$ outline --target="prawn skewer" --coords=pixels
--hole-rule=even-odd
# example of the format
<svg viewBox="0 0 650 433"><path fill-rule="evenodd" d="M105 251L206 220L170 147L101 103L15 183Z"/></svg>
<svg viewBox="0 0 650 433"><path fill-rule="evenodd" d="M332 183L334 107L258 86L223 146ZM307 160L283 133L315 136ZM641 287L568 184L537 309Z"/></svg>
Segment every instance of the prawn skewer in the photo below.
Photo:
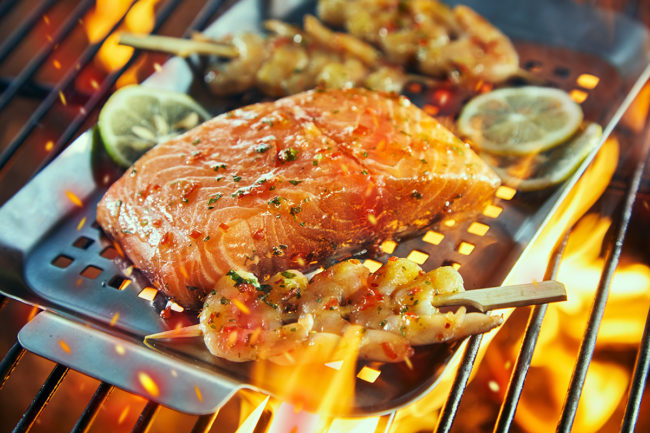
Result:
<svg viewBox="0 0 650 433"><path fill-rule="evenodd" d="M143 36L122 33L120 43L137 48L169 52L184 57L194 53L213 55L228 61L218 61L209 68L205 80L215 95L231 95L256 87L269 96L284 96L319 86L326 88L342 88L360 86L387 92L400 92L408 81L435 83L434 79L447 78L458 81L484 80L490 82L500 82L514 76L525 77L531 75L520 69L518 55L509 39L480 15L468 7L460 6L452 9L435 0L411 0L406 2L358 0L347 2L336 0L320 0L319 13L324 22L334 25L344 25L349 33L333 32L312 15L304 16L303 29L277 20L267 20L263 26L272 34L268 39L253 33L240 33L219 42L198 34L190 40L151 35ZM415 66L426 78L405 73L406 66Z"/></svg>
<svg viewBox="0 0 650 433"><path fill-rule="evenodd" d="M486 331L501 324L502 317L466 311L465 304L482 311L566 300L566 293L562 284L554 281L464 291L461 275L451 267L442 267L425 274L417 264L405 259L396 259L389 262L372 275L358 260L344 261L315 276L310 283L301 272L292 270L276 274L265 284L260 284L253 275L245 272L233 272L218 282L215 292L207 298L200 319L200 324L147 336L144 340L185 338L203 336L209 349L214 355L234 361L265 359L285 363L299 358L301 350L339 340L352 327L361 327L365 330L359 344L359 358L384 362L398 362L413 355L412 346L424 345L461 338ZM440 306L462 306L455 312L439 312Z"/></svg>

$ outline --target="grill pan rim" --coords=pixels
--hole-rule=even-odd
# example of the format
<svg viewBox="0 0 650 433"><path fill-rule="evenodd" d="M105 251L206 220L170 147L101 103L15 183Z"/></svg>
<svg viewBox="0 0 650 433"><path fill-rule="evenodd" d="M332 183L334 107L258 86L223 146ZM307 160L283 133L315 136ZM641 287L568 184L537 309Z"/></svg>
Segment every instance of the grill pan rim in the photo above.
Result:
<svg viewBox="0 0 650 433"><path fill-rule="evenodd" d="M26 286L21 287L21 276L9 275L2 274L0 280L8 285L8 289L4 293L11 297L61 313L71 317L78 318L74 312L50 300L40 297ZM3 230L0 234L0 263L4 269L22 269L21 265L24 264L24 259L30 252L31 248L25 248L27 239L6 238L7 232ZM546 216L537 222L538 226L534 236L539 233L539 229L547 223L554 210L559 206L595 154L594 151L576 173L560 190L555 192L553 206L545 210ZM627 94L627 96L605 128L606 133L611 132L626 108L650 74L650 68L646 67L635 80ZM184 61L177 59L173 59L164 66L164 71L175 70L182 75L186 69L192 73ZM85 139L80 138L43 172L56 165L59 158L64 159L64 155L71 155L85 146L74 146L77 142ZM0 221L7 217L7 209L11 209L11 203L15 203L14 199L25 192L21 191L11 199L0 211ZM163 84L160 78L163 74L159 74L147 80L146 84L154 86ZM68 215L76 209L68 203L63 203L58 210L63 210L64 215ZM173 85L175 90L188 90L178 85L184 80L176 80ZM524 255L530 242L526 242L522 249L516 252L517 255ZM89 140L89 132L82 136ZM33 243L40 239L31 239ZM16 214L12 218L19 218Z"/></svg>

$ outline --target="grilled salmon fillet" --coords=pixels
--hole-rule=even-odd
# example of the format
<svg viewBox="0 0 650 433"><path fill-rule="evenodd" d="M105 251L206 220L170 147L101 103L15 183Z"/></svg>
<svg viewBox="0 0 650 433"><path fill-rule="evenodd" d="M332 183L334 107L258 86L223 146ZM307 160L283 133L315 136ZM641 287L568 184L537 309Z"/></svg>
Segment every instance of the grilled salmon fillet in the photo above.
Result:
<svg viewBox="0 0 650 433"><path fill-rule="evenodd" d="M324 91L314 90L267 103L259 103L222 114L179 137L158 145L143 156L109 189L98 205L97 220L106 233L118 242L130 260L142 271L158 289L185 307L196 308L218 280L231 269L245 269L263 278L283 269L306 269L328 259L341 257L388 238L399 239L450 213L457 219L481 210L499 184L499 179L466 144L402 96L384 94L358 89Z"/></svg>

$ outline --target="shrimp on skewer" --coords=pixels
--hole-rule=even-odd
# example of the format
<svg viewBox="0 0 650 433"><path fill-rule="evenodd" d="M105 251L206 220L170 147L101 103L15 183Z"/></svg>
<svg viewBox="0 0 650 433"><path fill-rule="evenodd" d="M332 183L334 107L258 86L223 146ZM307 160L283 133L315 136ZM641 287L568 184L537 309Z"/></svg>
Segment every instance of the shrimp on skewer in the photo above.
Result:
<svg viewBox="0 0 650 433"><path fill-rule="evenodd" d="M312 316L314 320L314 331L333 334L344 335L350 326L359 325L348 319L349 313L354 306L351 302L355 294L365 289L369 274L369 270L357 260L349 260L337 264L325 271L314 276L301 303L301 318ZM413 350L409 342L402 336L379 329L365 328L359 346L359 358L387 362L401 361L413 355Z"/></svg>
<svg viewBox="0 0 650 433"><path fill-rule="evenodd" d="M461 30L459 37L444 45L428 44L418 52L419 68L421 72L433 75L456 68L463 74L479 78L491 82L501 82L516 74L519 69L519 61L517 53L509 39L500 31L480 15L467 6L460 5L453 9L453 15Z"/></svg>
<svg viewBox="0 0 650 433"><path fill-rule="evenodd" d="M351 34L380 48L385 57L389 61L404 65L414 64L422 74L437 76L447 76L458 79L474 78L491 82L501 82L519 73L519 61L517 53L509 39L488 21L469 7L460 5L452 9L437 0L355 0L344 2L337 0L319 0L318 8L319 16L328 24L345 27Z"/></svg>
<svg viewBox="0 0 650 433"><path fill-rule="evenodd" d="M243 33L233 36L229 42L235 47L238 54L237 57L230 59L225 62L220 62L209 70L206 77L206 81L209 85L211 91L217 95L225 95L242 92L250 88L255 85L257 72L264 63L267 57L266 43L264 39L261 35L253 33Z"/></svg>
<svg viewBox="0 0 650 433"><path fill-rule="evenodd" d="M310 316L306 315L295 323L283 324L283 310L293 296L288 292L273 291L270 286L261 286L254 275L244 271L232 271L219 280L214 291L207 297L200 315L200 326L206 345L212 354L231 361L241 362L274 357L293 350L307 339L312 328L313 322Z"/></svg>
<svg viewBox="0 0 650 433"><path fill-rule="evenodd" d="M418 265L408 259L392 259L369 278L366 293L356 294L356 299L352 299L355 306L350 314L350 321L366 327L388 331L402 336L414 346L425 345L463 338L469 335L488 331L502 323L501 317L478 313L467 313L463 306L455 312L443 313L432 304L435 296L464 291L462 277L454 268L446 266L438 268L425 274Z"/></svg>
<svg viewBox="0 0 650 433"><path fill-rule="evenodd" d="M463 306L455 312L442 313L432 304L435 296L463 291L462 277L452 267L442 267L425 274L418 265L406 259L393 259L373 274L357 260L352 259L337 264L314 276L310 283L301 272L292 270L276 274L263 285L250 273L231 271L218 282L216 289L207 299L200 317L200 326L207 346L213 355L239 362L265 358L278 363L299 362L301 352L314 347L332 348L345 335L359 331L358 358L384 362L399 362L413 355L413 346L433 344L487 331L503 322L501 317L478 313L467 313ZM328 352L323 348L322 361L327 361Z"/></svg>

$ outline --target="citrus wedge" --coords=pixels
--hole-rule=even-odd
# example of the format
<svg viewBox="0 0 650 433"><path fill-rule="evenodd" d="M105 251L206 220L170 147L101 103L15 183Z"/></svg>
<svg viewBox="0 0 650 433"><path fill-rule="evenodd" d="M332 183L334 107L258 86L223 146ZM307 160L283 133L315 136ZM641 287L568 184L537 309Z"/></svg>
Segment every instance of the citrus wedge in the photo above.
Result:
<svg viewBox="0 0 650 433"><path fill-rule="evenodd" d="M544 152L527 156L507 156L485 153L481 155L492 167L505 184L521 191L533 191L548 188L565 180L575 171L588 154L596 148L602 135L602 128L598 124L590 123L580 128L576 135L564 143Z"/></svg>
<svg viewBox="0 0 650 433"><path fill-rule="evenodd" d="M476 97L469 101L462 110L458 120L458 129L461 135L469 139L473 145L483 151L504 155L525 155L545 151L569 139L577 130L583 119L582 109L566 92L554 88L530 86L499 89Z"/></svg>
<svg viewBox="0 0 650 433"><path fill-rule="evenodd" d="M135 85L121 88L110 97L100 111L98 125L101 138L108 153L117 164L126 167L130 165L150 148L159 143L163 142L192 128L211 116L195 101L189 96L183 93Z"/></svg>

